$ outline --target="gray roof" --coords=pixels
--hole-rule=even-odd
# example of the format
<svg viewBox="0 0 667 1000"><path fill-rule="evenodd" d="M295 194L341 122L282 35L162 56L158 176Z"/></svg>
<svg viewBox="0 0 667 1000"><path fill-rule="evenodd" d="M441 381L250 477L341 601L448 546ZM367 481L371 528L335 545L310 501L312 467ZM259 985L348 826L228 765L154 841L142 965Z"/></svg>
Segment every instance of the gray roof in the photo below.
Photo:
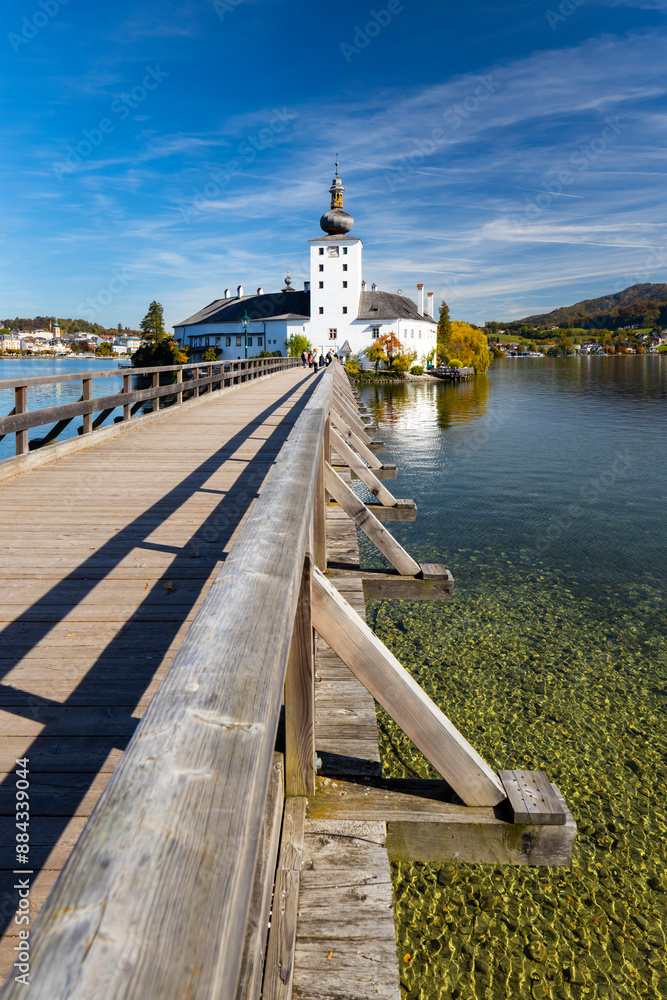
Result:
<svg viewBox="0 0 667 1000"><path fill-rule="evenodd" d="M435 320L427 315L423 316L419 314L416 304L408 297L393 293L378 291L362 291L360 295L358 319L371 321L379 320L407 319L421 322L425 321L437 325Z"/></svg>
<svg viewBox="0 0 667 1000"><path fill-rule="evenodd" d="M180 327L218 323L242 323L246 310L250 321L275 320L279 319L308 320L310 316L310 291L292 291L229 298L216 300L185 320L173 326Z"/></svg>

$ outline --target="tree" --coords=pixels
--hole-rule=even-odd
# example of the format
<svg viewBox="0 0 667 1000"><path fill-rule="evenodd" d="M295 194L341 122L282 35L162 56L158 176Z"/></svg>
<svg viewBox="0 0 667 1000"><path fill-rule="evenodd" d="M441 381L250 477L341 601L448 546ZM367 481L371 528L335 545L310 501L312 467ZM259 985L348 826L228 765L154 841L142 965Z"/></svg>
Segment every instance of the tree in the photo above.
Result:
<svg viewBox="0 0 667 1000"><path fill-rule="evenodd" d="M111 346L107 341L102 341L96 349L95 353L100 356L104 356L108 357L113 355L113 351Z"/></svg>
<svg viewBox="0 0 667 1000"><path fill-rule="evenodd" d="M285 342L288 357L300 357L300 356L304 350L309 351L311 350L311 343L305 335L297 334L292 334Z"/></svg>
<svg viewBox="0 0 667 1000"><path fill-rule="evenodd" d="M491 357L486 337L482 331L464 322L458 321L449 322L450 332L448 339L444 342L442 350L439 343L439 355L442 362L456 367L467 366L472 366L476 373L485 373L489 366Z"/></svg>
<svg viewBox="0 0 667 1000"><path fill-rule="evenodd" d="M437 329L437 358L441 361L446 353L449 340L451 336L451 324L449 308L444 300L440 306L439 319Z"/></svg>
<svg viewBox="0 0 667 1000"><path fill-rule="evenodd" d="M417 357L417 351L413 350L409 351L405 351L398 354L393 358L391 365L391 369L402 375L406 374L410 369Z"/></svg>
<svg viewBox="0 0 667 1000"><path fill-rule="evenodd" d="M204 361L211 362L216 361L222 352L221 350L217 350L213 347L209 347L205 352L204 357Z"/></svg>
<svg viewBox="0 0 667 1000"><path fill-rule="evenodd" d="M169 338L164 327L164 315L162 305L154 301L150 305L147 313L140 323L140 327L146 340L152 343L159 344Z"/></svg>
<svg viewBox="0 0 667 1000"><path fill-rule="evenodd" d="M403 352L403 348L401 342L394 332L390 332L379 336L377 343L382 344L389 366L391 366L395 357Z"/></svg>
<svg viewBox="0 0 667 1000"><path fill-rule="evenodd" d="M377 372L380 364L389 361L385 350L379 339L372 342L363 352L366 357L374 366L374 371Z"/></svg>

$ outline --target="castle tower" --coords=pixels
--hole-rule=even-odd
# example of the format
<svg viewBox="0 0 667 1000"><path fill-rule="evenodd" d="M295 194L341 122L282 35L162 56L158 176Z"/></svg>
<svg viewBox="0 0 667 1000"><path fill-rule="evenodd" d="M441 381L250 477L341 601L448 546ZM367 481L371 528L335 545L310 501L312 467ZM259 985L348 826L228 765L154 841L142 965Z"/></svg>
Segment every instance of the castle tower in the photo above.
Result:
<svg viewBox="0 0 667 1000"><path fill-rule="evenodd" d="M351 325L358 315L362 278L362 254L363 244L360 239L349 235L354 223L353 219L343 208L344 187L338 172L338 162L330 189L331 199L331 209L321 217L320 226L326 235L309 241L311 249L310 285L311 295L311 318L309 329L310 341L326 353L331 347L336 353L349 337Z"/></svg>

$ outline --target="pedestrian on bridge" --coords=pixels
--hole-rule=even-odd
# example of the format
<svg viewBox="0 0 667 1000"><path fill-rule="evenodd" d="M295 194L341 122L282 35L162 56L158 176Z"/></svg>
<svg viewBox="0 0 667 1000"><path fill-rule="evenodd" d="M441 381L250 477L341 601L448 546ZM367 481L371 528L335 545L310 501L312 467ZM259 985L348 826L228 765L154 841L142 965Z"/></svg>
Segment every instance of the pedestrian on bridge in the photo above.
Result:
<svg viewBox="0 0 667 1000"><path fill-rule="evenodd" d="M309 360L309 356L308 352L305 348L301 354L302 363L302 367L306 368L308 366Z"/></svg>

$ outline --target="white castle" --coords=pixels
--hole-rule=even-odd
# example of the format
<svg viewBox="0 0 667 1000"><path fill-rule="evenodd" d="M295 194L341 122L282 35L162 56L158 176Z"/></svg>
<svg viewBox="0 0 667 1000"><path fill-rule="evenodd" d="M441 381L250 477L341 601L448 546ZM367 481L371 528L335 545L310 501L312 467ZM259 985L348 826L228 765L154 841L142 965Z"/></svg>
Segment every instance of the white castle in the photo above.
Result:
<svg viewBox="0 0 667 1000"><path fill-rule="evenodd" d="M417 284L417 303L402 294L380 291L374 283L369 289L363 275L363 241L350 234L354 220L343 208L344 190L337 165L331 189L331 208L321 217L320 226L325 235L310 240L310 278L302 291L293 289L289 272L281 292L267 293L260 286L255 294L246 295L242 286L238 286L235 296L226 288L224 295L174 327L175 339L190 349L190 358L197 359L209 348L215 348L221 361L238 360L258 354L262 351L286 353L286 343L292 335L303 335L325 356L331 349L339 358L356 357L366 367L371 367L363 351L383 334L394 333L406 351L416 351L418 364L435 351L437 324L434 317L434 296L430 291L425 301L423 284Z"/></svg>

